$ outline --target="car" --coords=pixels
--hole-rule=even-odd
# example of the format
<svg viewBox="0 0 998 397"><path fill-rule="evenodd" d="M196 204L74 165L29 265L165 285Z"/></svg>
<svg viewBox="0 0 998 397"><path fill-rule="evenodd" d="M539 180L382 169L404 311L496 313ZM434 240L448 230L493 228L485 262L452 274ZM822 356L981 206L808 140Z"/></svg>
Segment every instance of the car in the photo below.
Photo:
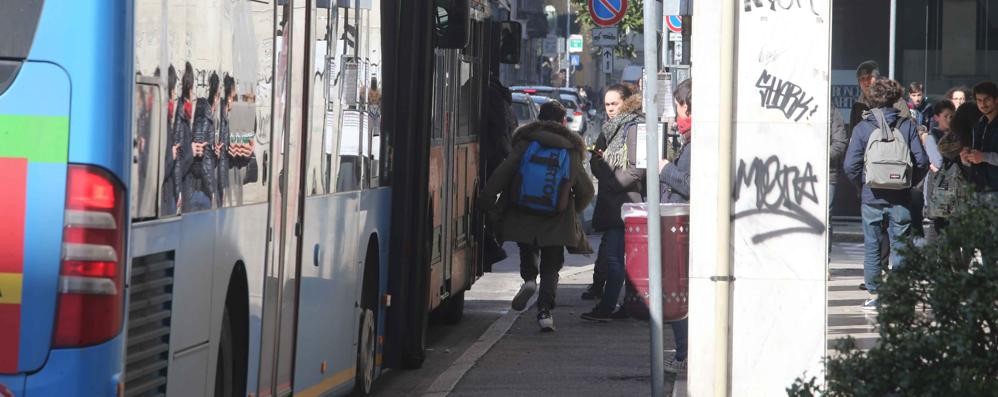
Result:
<svg viewBox="0 0 998 397"><path fill-rule="evenodd" d="M530 95L519 93L512 93L512 109L517 121L519 127L537 120L539 113L539 105L534 101Z"/></svg>
<svg viewBox="0 0 998 397"><path fill-rule="evenodd" d="M514 86L509 88L514 92L525 93L534 96L540 96L557 100L565 106L569 113L569 129L576 133L583 134L588 126L589 116L586 111L587 103L581 97L576 90L569 88L558 88L547 86Z"/></svg>

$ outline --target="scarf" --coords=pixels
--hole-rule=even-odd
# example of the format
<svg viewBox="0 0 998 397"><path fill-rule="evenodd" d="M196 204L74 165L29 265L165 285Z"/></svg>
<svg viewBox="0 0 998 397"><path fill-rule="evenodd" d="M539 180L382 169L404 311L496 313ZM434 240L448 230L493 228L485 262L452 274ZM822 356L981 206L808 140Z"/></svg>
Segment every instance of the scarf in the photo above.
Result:
<svg viewBox="0 0 998 397"><path fill-rule="evenodd" d="M607 146L604 152L603 156L605 160L612 169L620 169L627 168L628 162L626 142L627 137L623 127L636 122L643 122L643 117L633 112L620 114L604 123L602 129L602 134Z"/></svg>
<svg viewBox="0 0 998 397"><path fill-rule="evenodd" d="M691 137L691 123L692 119L689 117L684 118L676 118L676 126L677 130L683 139L683 142L689 142Z"/></svg>

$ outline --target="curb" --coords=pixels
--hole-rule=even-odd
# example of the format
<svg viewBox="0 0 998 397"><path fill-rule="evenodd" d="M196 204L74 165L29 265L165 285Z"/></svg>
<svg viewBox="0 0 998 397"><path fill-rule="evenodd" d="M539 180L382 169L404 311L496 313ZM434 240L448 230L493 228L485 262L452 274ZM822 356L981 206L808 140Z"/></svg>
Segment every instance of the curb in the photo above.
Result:
<svg viewBox="0 0 998 397"><path fill-rule="evenodd" d="M425 397L444 397L450 394L468 371L499 341L526 310L522 311L509 310L498 319L454 362L441 374L433 382L421 396ZM593 270L594 265L587 265L563 270L558 273L560 277L565 278ZM532 307L537 298L536 293L527 304L527 308Z"/></svg>

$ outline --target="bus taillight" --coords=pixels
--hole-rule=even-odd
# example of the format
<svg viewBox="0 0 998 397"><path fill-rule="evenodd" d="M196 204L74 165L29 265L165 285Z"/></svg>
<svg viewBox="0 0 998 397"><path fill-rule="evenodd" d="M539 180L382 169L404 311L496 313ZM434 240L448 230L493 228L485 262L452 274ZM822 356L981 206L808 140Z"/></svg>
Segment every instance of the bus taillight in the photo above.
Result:
<svg viewBox="0 0 998 397"><path fill-rule="evenodd" d="M70 164L68 171L66 207L62 246L62 258L58 289L59 293L58 310L54 340L54 347L70 347L91 345L106 341L116 336L122 326L124 298L124 249L125 213L124 190L114 177L99 168Z"/></svg>

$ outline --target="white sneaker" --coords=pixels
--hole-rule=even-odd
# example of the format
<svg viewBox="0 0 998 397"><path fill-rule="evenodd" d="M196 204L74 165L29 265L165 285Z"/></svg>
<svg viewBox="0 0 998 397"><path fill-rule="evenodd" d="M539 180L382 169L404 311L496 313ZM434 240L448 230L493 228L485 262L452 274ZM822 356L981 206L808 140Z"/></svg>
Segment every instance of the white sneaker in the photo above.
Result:
<svg viewBox="0 0 998 397"><path fill-rule="evenodd" d="M665 361L664 366L664 370L669 373L679 374L687 372L687 360L682 361L678 361L673 358Z"/></svg>
<svg viewBox="0 0 998 397"><path fill-rule="evenodd" d="M520 288L512 301L512 309L518 311L523 311L526 307L527 303L537 289L536 281L532 280L525 282Z"/></svg>
<svg viewBox="0 0 998 397"><path fill-rule="evenodd" d="M542 332L554 332L556 329L554 323L553 318L548 310L543 310L538 312L537 316L537 320Z"/></svg>

